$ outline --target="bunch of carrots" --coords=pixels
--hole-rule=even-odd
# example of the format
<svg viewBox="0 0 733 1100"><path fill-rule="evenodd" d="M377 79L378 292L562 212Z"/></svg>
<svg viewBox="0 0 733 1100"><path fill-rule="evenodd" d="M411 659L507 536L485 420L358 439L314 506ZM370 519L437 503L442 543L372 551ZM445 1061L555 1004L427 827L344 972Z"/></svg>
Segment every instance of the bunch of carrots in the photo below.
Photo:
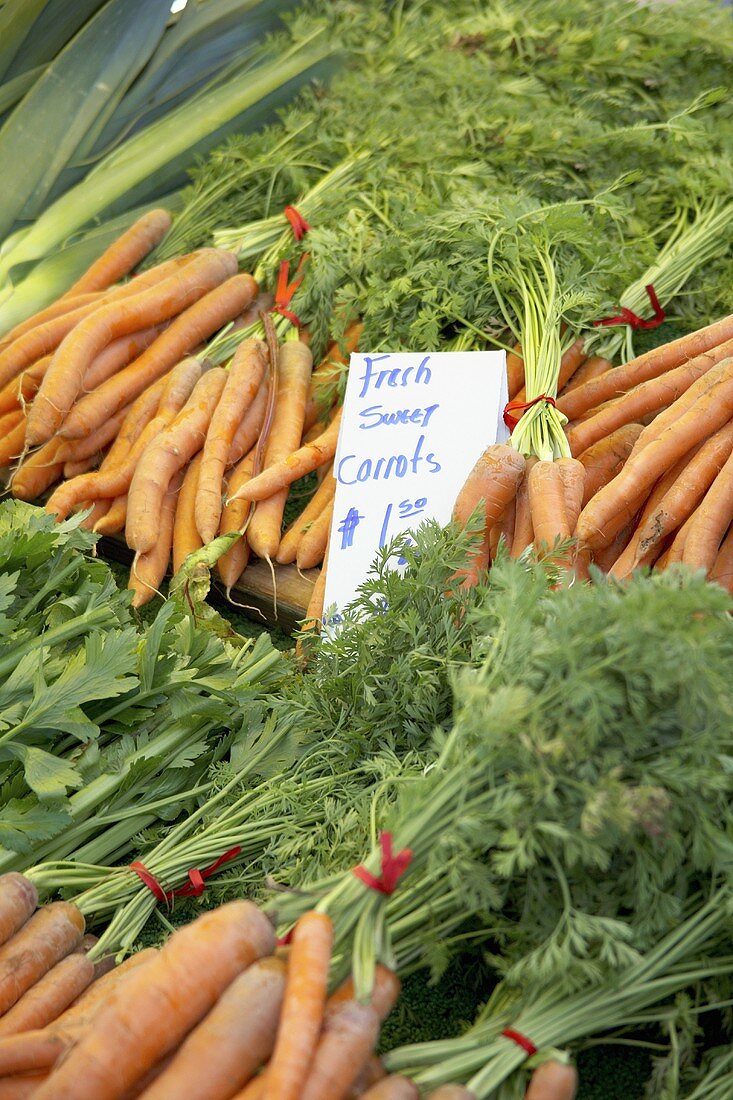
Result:
<svg viewBox="0 0 733 1100"><path fill-rule="evenodd" d="M381 1026L398 999L401 983L391 969L378 965L369 1000L357 1000L351 978L327 995L334 933L329 916L315 909L299 918L285 945L277 945L270 919L249 900L231 901L176 930L160 950L147 947L115 967L110 959L95 966L84 952L84 919L74 905L58 901L37 910L37 894L30 881L15 873L0 877L0 1099L5 1100L127 1100L256 1100L419 1100L418 1088L404 1076L387 1076L375 1052ZM535 1070L526 1100L573 1100L576 1071L551 1060ZM445 1086L432 1093L433 1100L471 1100L472 1094L460 1086Z"/></svg>
<svg viewBox="0 0 733 1100"><path fill-rule="evenodd" d="M577 578L585 578L590 562L614 577L624 578L641 566L661 570L676 562L704 570L710 579L733 591L733 314L702 329L646 353L617 368L599 358L584 359L580 340L564 355L555 407L566 420L565 431L570 457L545 462L522 454L509 443L490 446L475 465L456 502L454 516L464 527L477 506L485 508L485 535L464 582L473 583L479 570L487 566L502 540L513 557L518 557L532 545L538 554L555 556L558 565ZM521 403L522 368L519 354L508 356L510 398Z"/></svg>
<svg viewBox="0 0 733 1100"><path fill-rule="evenodd" d="M159 209L140 218L60 300L9 332L0 343L0 466L10 466L9 487L14 496L32 502L51 492L46 508L61 520L77 510L89 511L83 524L106 536L122 532L135 555L129 580L135 606L141 606L157 593L171 561L175 572L192 553L221 534L243 531L217 563L227 594L238 581L252 551L263 559L311 568L324 561L334 486L331 470L340 416L330 412L339 349L333 348L320 369L312 373L312 352L293 329L281 345L261 311L267 305L252 275L238 273L235 254L211 248L164 262L132 278L126 278L167 232L171 218ZM321 486L301 516L282 537L282 521L289 485L317 469ZM227 366L214 365L206 356L207 342L229 326L242 335ZM251 336L259 315L264 339ZM358 337L358 326L348 336L352 347Z"/></svg>

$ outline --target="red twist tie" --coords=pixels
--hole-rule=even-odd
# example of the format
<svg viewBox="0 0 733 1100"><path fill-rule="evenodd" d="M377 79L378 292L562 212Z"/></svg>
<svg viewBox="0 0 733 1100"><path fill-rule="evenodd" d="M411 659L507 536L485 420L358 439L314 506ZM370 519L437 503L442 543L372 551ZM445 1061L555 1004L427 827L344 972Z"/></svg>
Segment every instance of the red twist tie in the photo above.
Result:
<svg viewBox="0 0 733 1100"><path fill-rule="evenodd" d="M508 1027L501 1032L501 1035L511 1040L521 1047L527 1054L530 1057L537 1053L537 1048L531 1040L520 1032L512 1028Z"/></svg>
<svg viewBox="0 0 733 1100"><path fill-rule="evenodd" d="M544 401L555 409L557 401L552 397L548 395L541 395L528 402L510 401L505 407L503 413L503 418L504 422L511 432L515 429L521 418L521 414L529 408L540 402ZM520 417L515 417L511 415L513 410L520 411Z"/></svg>
<svg viewBox="0 0 733 1100"><path fill-rule="evenodd" d="M291 943L293 936L294 931L294 927L283 936L277 938L276 942L277 946L287 946Z"/></svg>
<svg viewBox="0 0 733 1100"><path fill-rule="evenodd" d="M270 311L280 313L297 328L302 327L301 322L295 313L288 308L293 297L303 280L303 275L299 274L308 254L304 252L296 270L296 276L289 284L288 281L290 264L288 260L283 261L280 266L275 294L275 301Z"/></svg>
<svg viewBox="0 0 733 1100"><path fill-rule="evenodd" d="M653 284L644 286L655 314L652 318L647 320L639 316L626 307L622 307L618 315L592 322L593 326L612 326L626 324L633 329L651 330L657 327L665 321L666 315L659 302Z"/></svg>
<svg viewBox="0 0 733 1100"><path fill-rule="evenodd" d="M303 237L312 227L297 209L291 205L287 205L282 212L290 223L295 240L299 242Z"/></svg>
<svg viewBox="0 0 733 1100"><path fill-rule="evenodd" d="M379 838L381 853L381 876L375 876L362 865L357 866L353 871L354 875L362 881L366 886L383 894L389 896L393 894L400 879L411 862L413 854L412 849L404 849L396 855L393 854L392 843L392 834L388 832L382 832Z"/></svg>
<svg viewBox="0 0 733 1100"><path fill-rule="evenodd" d="M241 846L234 846L203 870L194 867L188 871L189 882L177 890L166 892L152 873L141 862L136 861L129 865L129 869L133 871L153 894L160 903L169 904L175 897L198 897L204 892L206 879L210 877L222 865L239 855L241 851Z"/></svg>

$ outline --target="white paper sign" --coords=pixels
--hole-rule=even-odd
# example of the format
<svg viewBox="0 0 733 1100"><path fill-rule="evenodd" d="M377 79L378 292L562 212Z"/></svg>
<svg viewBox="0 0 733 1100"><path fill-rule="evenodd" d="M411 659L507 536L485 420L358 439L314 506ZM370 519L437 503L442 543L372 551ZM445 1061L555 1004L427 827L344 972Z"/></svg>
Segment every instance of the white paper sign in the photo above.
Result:
<svg viewBox="0 0 733 1100"><path fill-rule="evenodd" d="M326 623L337 628L342 612L366 577L380 549L398 535L416 528L428 518L448 524L457 495L471 469L487 446L508 437L501 415L508 399L504 351L469 352L352 354L334 470L336 486L325 597Z"/></svg>

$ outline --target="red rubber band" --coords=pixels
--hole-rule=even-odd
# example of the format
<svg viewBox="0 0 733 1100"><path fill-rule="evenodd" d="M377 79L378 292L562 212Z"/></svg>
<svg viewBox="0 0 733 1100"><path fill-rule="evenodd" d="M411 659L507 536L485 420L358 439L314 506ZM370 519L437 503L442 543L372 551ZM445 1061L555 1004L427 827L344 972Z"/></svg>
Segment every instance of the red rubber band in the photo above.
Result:
<svg viewBox="0 0 733 1100"><path fill-rule="evenodd" d="M275 300L270 312L276 312L287 318L296 328L302 328L301 321L295 313L289 309L290 303L295 293L301 284L304 276L300 272L308 257L308 253L304 253L299 262L296 272L296 276L290 283L288 282L290 265L288 260L281 261L275 293Z"/></svg>
<svg viewBox="0 0 733 1100"><path fill-rule="evenodd" d="M189 882L177 890L165 892L155 876L138 860L129 865L129 869L133 871L153 894L158 902L169 904L175 897L198 897L205 891L205 881L225 863L235 858L241 853L241 846L234 846L203 870L192 868L187 873Z"/></svg>
<svg viewBox="0 0 733 1100"><path fill-rule="evenodd" d="M276 941L277 946L287 946L291 943L293 936L294 931L294 927L284 935L282 937L278 937Z"/></svg>
<svg viewBox="0 0 733 1100"><path fill-rule="evenodd" d="M154 895L156 900L167 905L169 897L153 874L147 870L141 862L135 861L129 865L129 869L137 875L143 883Z"/></svg>
<svg viewBox="0 0 733 1100"><path fill-rule="evenodd" d="M501 1035L511 1040L521 1047L527 1054L530 1057L537 1053L537 1048L531 1040L520 1032L509 1027L502 1030Z"/></svg>
<svg viewBox="0 0 733 1100"><path fill-rule="evenodd" d="M291 226L295 240L299 242L302 238L312 227L297 209L291 205L287 205L282 212L289 222Z"/></svg>
<svg viewBox="0 0 733 1100"><path fill-rule="evenodd" d="M503 421L512 432L519 422L522 413L536 404L543 401L555 408L556 406L556 400L552 397L548 395L541 395L527 402L510 401L505 407L503 413ZM514 409L520 412L520 417L514 417L511 414Z"/></svg>
<svg viewBox="0 0 733 1100"><path fill-rule="evenodd" d="M389 896L393 894L400 879L411 862L413 854L412 849L404 849L394 856L392 846L392 834L388 832L382 832L379 838L381 853L381 876L375 876L362 865L357 866L353 871L354 875L362 881L369 888Z"/></svg>
<svg viewBox="0 0 733 1100"><path fill-rule="evenodd" d="M655 314L652 318L647 320L639 316L626 307L621 307L619 314L611 317L597 320L592 322L593 326L603 326L628 325L633 329L651 330L657 327L665 321L666 315L659 302L653 284L644 286Z"/></svg>

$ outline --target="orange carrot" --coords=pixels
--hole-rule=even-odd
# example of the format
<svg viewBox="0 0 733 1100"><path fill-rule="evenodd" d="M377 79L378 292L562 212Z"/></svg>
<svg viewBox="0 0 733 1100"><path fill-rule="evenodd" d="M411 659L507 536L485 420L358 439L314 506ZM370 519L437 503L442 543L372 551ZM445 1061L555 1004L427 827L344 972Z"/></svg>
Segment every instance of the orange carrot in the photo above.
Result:
<svg viewBox="0 0 733 1100"><path fill-rule="evenodd" d="M0 1078L0 1100L24 1100L34 1095L39 1085L47 1079L48 1072L38 1072L40 1073L27 1074L11 1077Z"/></svg>
<svg viewBox="0 0 733 1100"><path fill-rule="evenodd" d="M64 902L56 902L39 909L0 950L0 1015L8 1011L30 987L46 974L48 970L77 947L81 941L84 931L84 919L76 905Z"/></svg>
<svg viewBox="0 0 733 1100"><path fill-rule="evenodd" d="M45 442L60 428L82 388L84 377L90 365L112 340L177 317L236 272L236 258L231 254L211 249L203 251L174 275L124 301L103 304L91 315L80 322L67 336L55 352L29 414L27 438L32 445ZM123 401L110 410L110 415L128 401ZM105 384L116 385L116 378Z"/></svg>
<svg viewBox="0 0 733 1100"><path fill-rule="evenodd" d="M220 578L225 586L228 599L232 588L248 565L250 550L245 533L217 560L217 568ZM224 504L220 524L220 534L226 534L235 531L241 531L247 519L251 507L250 502L238 498ZM233 492L248 480L252 475L256 452L254 447L246 457L239 462L230 475L228 481L228 491Z"/></svg>
<svg viewBox="0 0 733 1100"><path fill-rule="evenodd" d="M571 534L565 508L564 489L558 463L553 461L539 461L531 468L528 485L530 505L536 548L546 553L552 549L557 539L566 540Z"/></svg>
<svg viewBox="0 0 733 1100"><path fill-rule="evenodd" d="M100 301L103 296L103 292L92 292L79 295L64 297L60 298L15 326L5 334L0 342L0 350L3 350L22 335L39 326L85 305Z"/></svg>
<svg viewBox="0 0 733 1100"><path fill-rule="evenodd" d="M288 340L279 349L277 398L274 417L265 452L264 469L268 468L289 455L299 446L303 430L306 398L311 375L312 355L309 348L297 340ZM279 547L283 514L288 492L287 486L266 500L257 505L248 528L248 540L252 549L259 557L269 560L274 558Z"/></svg>
<svg viewBox="0 0 733 1100"><path fill-rule="evenodd" d="M91 291L104 290L128 275L163 238L168 231L172 220L170 215L165 209L154 209L143 215L112 244L102 254L72 286L63 297L67 297Z"/></svg>
<svg viewBox="0 0 733 1100"><path fill-rule="evenodd" d="M333 928L330 918L325 914L310 910L300 918L293 931L285 992L274 1051L270 1061L263 1096L265 1100L300 1100L315 1052L323 1018L333 939Z"/></svg>
<svg viewBox="0 0 733 1100"><path fill-rule="evenodd" d="M15 470L10 481L10 490L16 498L26 501L33 501L41 495L63 475L63 463L55 462L55 455L59 444L58 440L53 440L25 458Z"/></svg>
<svg viewBox="0 0 733 1100"><path fill-rule="evenodd" d="M460 491L453 509L453 519L465 528L472 514L480 504L484 515L487 528L493 527L509 501L515 498L525 467L525 457L508 444L493 444L478 459Z"/></svg>
<svg viewBox="0 0 733 1100"><path fill-rule="evenodd" d="M363 327L360 322L352 325L347 329L344 339L345 354L342 354L338 343L334 343L329 347L323 360L313 372L304 414L303 431L308 431L318 419L323 419L335 397L334 388L343 371L343 367L348 365L350 354L356 351Z"/></svg>
<svg viewBox="0 0 733 1100"><path fill-rule="evenodd" d="M94 455L89 456L76 460L68 461L64 463L62 473L63 478L68 479L72 479L98 467L100 455L97 451ZM90 507L89 502L84 502L84 507Z"/></svg>
<svg viewBox="0 0 733 1100"><path fill-rule="evenodd" d="M592 548L601 545L607 523L631 501L643 494L647 495L655 481L673 464L697 443L711 435L733 416L733 360L731 370L705 393L696 404L628 461L616 478L601 489L584 509L579 520L577 532L580 540Z"/></svg>
<svg viewBox="0 0 733 1100"><path fill-rule="evenodd" d="M283 535L276 557L276 561L281 564L290 564L296 560L298 545L306 532L321 513L326 505L334 499L336 483L330 464L329 471L312 497L302 512L293 522ZM246 499L235 495L233 499ZM232 489L231 493L236 494L236 490Z"/></svg>
<svg viewBox="0 0 733 1100"><path fill-rule="evenodd" d="M555 1060L548 1060L534 1070L525 1095L525 1100L574 1100L577 1093L578 1077L575 1067Z"/></svg>
<svg viewBox="0 0 733 1100"><path fill-rule="evenodd" d="M264 381L255 398L243 417L241 422L236 431L232 441L227 459L227 468L235 465L248 454L258 440L264 422L268 399L268 385Z"/></svg>
<svg viewBox="0 0 733 1100"><path fill-rule="evenodd" d="M638 536L639 560L654 547L679 528L682 524L697 507L722 467L729 457L733 448L733 420L716 432L698 448L695 454L686 457L676 479L672 482L664 496L639 527Z"/></svg>
<svg viewBox="0 0 733 1100"><path fill-rule="evenodd" d="M259 340L247 339L240 344L232 359L222 394L213 414L204 444L195 503L195 523L203 543L208 543L216 536L222 509L222 483L232 442L244 415L256 396L263 378L267 360L267 346Z"/></svg>
<svg viewBox="0 0 733 1100"><path fill-rule="evenodd" d="M156 526L154 544L146 551L136 553L131 567L128 586L133 592L132 607L138 608L149 602L159 591L170 562L177 501L183 476L181 471L176 471L173 476L158 506L155 518Z"/></svg>
<svg viewBox="0 0 733 1100"><path fill-rule="evenodd" d="M25 404L31 400L37 391L51 356L46 356L35 363L19 375L11 379L0 391L0 414L6 414L23 408Z"/></svg>
<svg viewBox="0 0 733 1100"><path fill-rule="evenodd" d="M416 1085L406 1077L395 1075L390 1075L377 1082L366 1091L361 1094L364 1100L419 1100L420 1093Z"/></svg>
<svg viewBox="0 0 733 1100"><path fill-rule="evenodd" d="M337 445L341 414L341 409L326 430L314 441L266 468L258 477L254 478L239 490L239 494L248 500L263 501L333 459Z"/></svg>
<svg viewBox="0 0 733 1100"><path fill-rule="evenodd" d="M631 454L635 454L654 438L658 437L664 429L679 419L682 414L690 409L701 396L709 390L711 386L723 376L728 369L728 360L724 359L716 364L700 376L696 380L688 389L672 402L645 427L635 444Z"/></svg>
<svg viewBox="0 0 733 1100"><path fill-rule="evenodd" d="M96 1026L83 1035L38 1091L36 1100L119 1100L130 1087L179 1044L191 1029L208 1013L233 980L257 959L272 953L275 945L272 928L265 916L249 901L233 901L212 910L173 933L156 958L132 973L117 988L97 1017Z"/></svg>
<svg viewBox="0 0 733 1100"><path fill-rule="evenodd" d="M556 464L559 472L564 491L565 514L570 535L574 534L578 519L582 506L585 484L585 469L582 463L576 459L570 458L563 458L558 460Z"/></svg>
<svg viewBox="0 0 733 1100"><path fill-rule="evenodd" d="M362 1068L349 1094L349 1100L356 1100L360 1097L375 1085L386 1078L386 1072L382 1063L377 1055L372 1055Z"/></svg>
<svg viewBox="0 0 733 1100"><path fill-rule="evenodd" d="M0 439L5 437L26 418L22 410L19 408L0 416Z"/></svg>
<svg viewBox="0 0 733 1100"><path fill-rule="evenodd" d="M373 1007L354 1001L342 1003L326 1016L322 1033L312 1061L306 1082L300 1093L302 1100L344 1100L374 1048L379 1034L379 1018Z"/></svg>
<svg viewBox="0 0 733 1100"><path fill-rule="evenodd" d="M56 1019L92 982L94 975L94 964L85 954L73 953L63 958L46 972L0 1019L0 1037L44 1027Z"/></svg>
<svg viewBox="0 0 733 1100"><path fill-rule="evenodd" d="M186 470L176 502L172 544L172 566L174 574L178 572L188 556L202 547L203 543L196 527L195 518L195 505L202 455L202 451L192 459Z"/></svg>
<svg viewBox="0 0 733 1100"><path fill-rule="evenodd" d="M524 371L524 361L522 355L521 343L516 343L513 350L506 355L506 365L508 389L508 395L510 400L514 400L519 392L523 389L525 380Z"/></svg>
<svg viewBox="0 0 733 1100"><path fill-rule="evenodd" d="M323 561L332 523L335 500L331 499L301 538L296 551L296 560L298 569L303 570L315 567Z"/></svg>
<svg viewBox="0 0 733 1100"><path fill-rule="evenodd" d="M690 529L695 517L696 512L693 512L683 525L679 528L665 554L664 568L674 564L679 564L683 560L684 549Z"/></svg>
<svg viewBox="0 0 733 1100"><path fill-rule="evenodd" d="M733 314L696 332L650 351L619 367L614 368L578 387L558 400L558 408L571 420L577 419L584 412L610 399L625 393L641 383L660 376L666 372L715 348L733 338Z"/></svg>
<svg viewBox="0 0 733 1100"><path fill-rule="evenodd" d="M46 511L64 519L78 502L86 499L111 498L127 493L135 469L142 454L152 440L175 419L188 400L201 376L201 363L192 357L180 362L170 373L148 387L132 405L129 413L120 429L119 437L132 443L120 461L102 471L60 486L47 502ZM137 435L137 426L143 422L143 430ZM157 410L150 420L151 409Z"/></svg>
<svg viewBox="0 0 733 1100"><path fill-rule="evenodd" d="M714 564L708 578L725 588L730 592L733 592L733 524L721 544Z"/></svg>
<svg viewBox="0 0 733 1100"><path fill-rule="evenodd" d="M40 1029L33 1031L25 1032L18 1035L0 1038L0 1077L50 1068L68 1048L68 1043L62 1036L53 1034L50 1029Z"/></svg>
<svg viewBox="0 0 733 1100"><path fill-rule="evenodd" d="M88 516L85 517L80 526L84 529L89 530L95 530L97 523L101 521L107 514L109 510L111 502L104 500L100 500L91 504L91 510Z"/></svg>
<svg viewBox="0 0 733 1100"><path fill-rule="evenodd" d="M175 474L185 466L203 446L213 413L220 398L227 377L224 368L216 367L203 374L194 388L188 401L173 422L148 444L140 458L130 483L126 529L126 537L129 547L139 553L144 553L152 549L157 539L158 513L165 494Z"/></svg>
<svg viewBox="0 0 733 1100"><path fill-rule="evenodd" d="M257 285L249 275L239 275L227 280L211 290L178 316L173 321L141 356L91 393L79 400L66 419L60 433L66 438L79 438L87 435L118 409L128 403L234 316L241 311L256 293Z"/></svg>
<svg viewBox="0 0 733 1100"><path fill-rule="evenodd" d="M66 441L61 439L56 454L57 460L65 462L76 462L93 456L99 453L115 439L123 422L130 410L130 406L125 406L109 418L106 422L84 439Z"/></svg>
<svg viewBox="0 0 733 1100"><path fill-rule="evenodd" d="M257 962L235 979L204 1019L190 1034L174 1056L169 1066L143 1094L144 1100L179 1100L184 1096L189 1100L229 1100L235 1090L241 1088L272 1052L286 981L286 966L280 959L269 957Z"/></svg>
<svg viewBox="0 0 733 1100"><path fill-rule="evenodd" d="M301 634L296 643L296 657L301 659L304 655L304 642L303 635L320 631L323 623L326 585L330 542L329 536L320 572L313 587L306 610L305 616L300 625Z"/></svg>
<svg viewBox="0 0 733 1100"><path fill-rule="evenodd" d="M9 872L0 876L0 945L4 944L27 922L34 912L38 904L38 894L36 888L30 880L16 872Z"/></svg>
<svg viewBox="0 0 733 1100"><path fill-rule="evenodd" d="M127 512L127 493L115 498L110 504L108 511L104 515L97 519L92 530L103 536L107 536L118 533L123 530L125 525Z"/></svg>
<svg viewBox="0 0 733 1100"><path fill-rule="evenodd" d="M381 1023L385 1020L397 1002L401 989L401 983L394 971L379 962L375 968L371 992L368 998L368 1003L376 1010ZM327 1001L326 1012L332 1011L340 1005L356 999L355 988L353 977L349 977L331 994Z"/></svg>
<svg viewBox="0 0 733 1100"><path fill-rule="evenodd" d="M596 378L613 368L613 364L609 360L602 357L595 356L591 356L583 363L579 367L570 377L566 384L559 391L561 396L565 395L591 379Z"/></svg>
<svg viewBox="0 0 733 1100"><path fill-rule="evenodd" d="M81 392L85 394L93 390L141 355L161 333L160 327L149 327L113 341L93 360L85 374Z"/></svg>
<svg viewBox="0 0 733 1100"><path fill-rule="evenodd" d="M608 572L623 553L633 537L637 526L637 512L635 511L631 519L622 526L607 546L593 551L591 559L593 564L604 573Z"/></svg>
<svg viewBox="0 0 733 1100"><path fill-rule="evenodd" d="M703 568L708 574L714 565L723 539L733 517L733 455L730 455L722 467L693 516L684 546L682 561L693 568Z"/></svg>
<svg viewBox="0 0 733 1100"><path fill-rule="evenodd" d="M496 525L490 531L484 530L483 535L479 535L475 549L470 550L467 556L468 564L464 567L458 569L451 579L460 581L459 587L463 589L470 589L477 586L490 566L492 559L492 546L498 546L498 535L495 541L493 536L496 529Z"/></svg>
<svg viewBox="0 0 733 1100"><path fill-rule="evenodd" d="M525 462L525 470L518 488L515 500L515 518L514 535L510 553L513 558L518 558L528 547L533 545L534 537L530 507L528 483L529 473L537 460L536 456L528 456Z"/></svg>
<svg viewBox="0 0 733 1100"><path fill-rule="evenodd" d="M579 459L585 469L583 505L587 504L597 491L615 477L627 460L635 443L643 429L641 424L629 423L621 427L580 454Z"/></svg>

